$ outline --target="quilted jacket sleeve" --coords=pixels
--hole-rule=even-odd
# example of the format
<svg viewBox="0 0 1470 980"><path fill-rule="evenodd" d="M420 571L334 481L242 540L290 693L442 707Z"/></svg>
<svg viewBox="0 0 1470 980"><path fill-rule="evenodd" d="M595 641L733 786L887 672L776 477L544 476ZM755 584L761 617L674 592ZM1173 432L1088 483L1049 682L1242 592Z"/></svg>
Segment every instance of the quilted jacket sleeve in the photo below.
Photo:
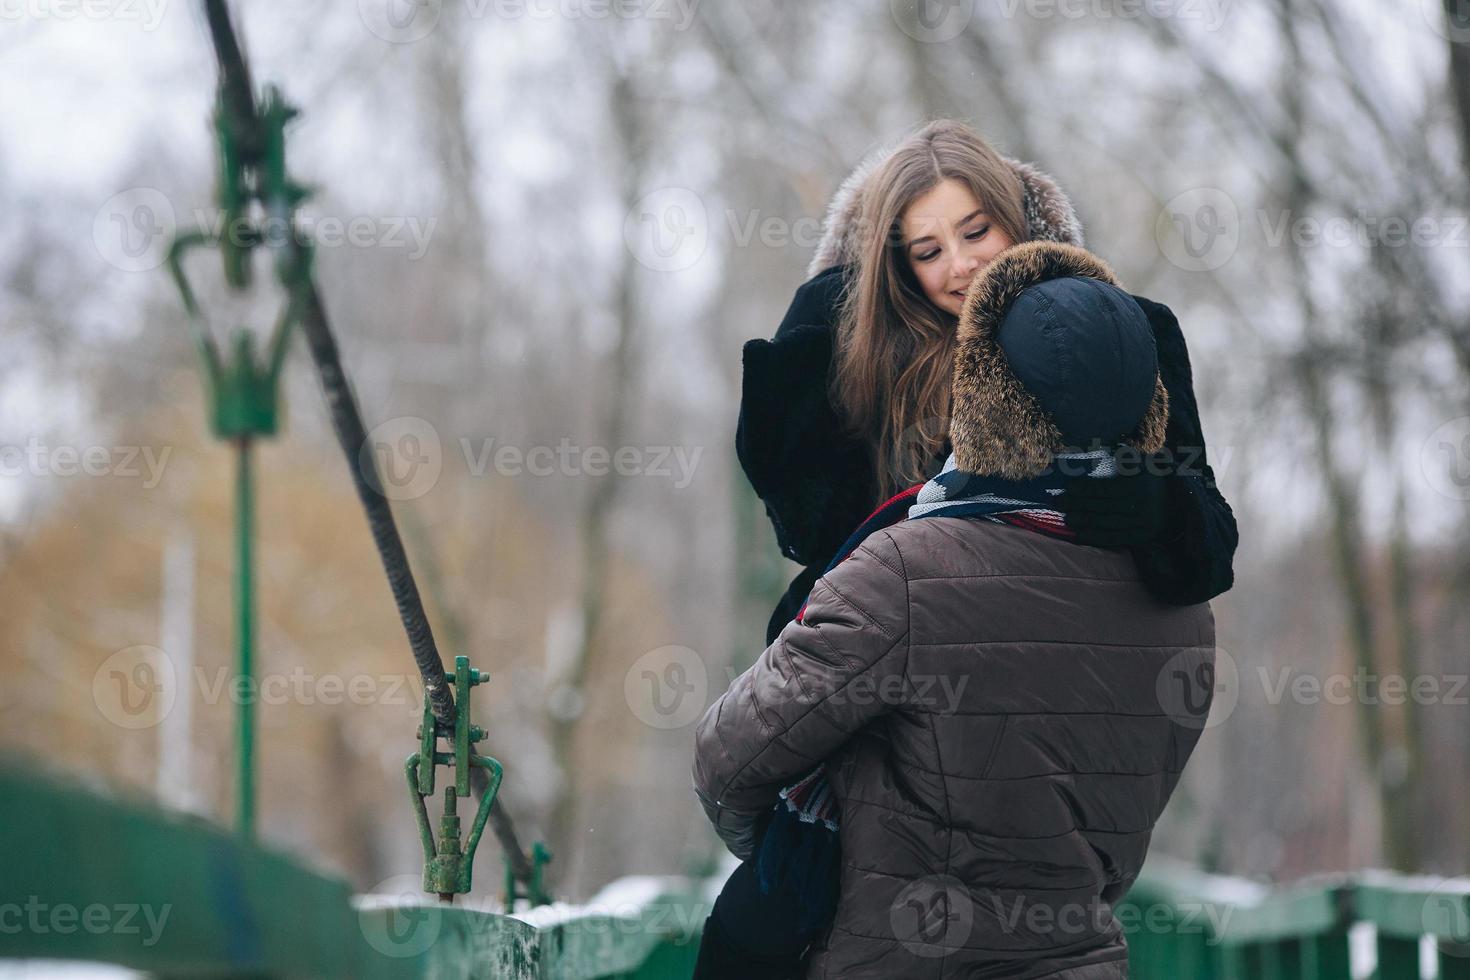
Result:
<svg viewBox="0 0 1470 980"><path fill-rule="evenodd" d="M816 584L802 621L789 623L776 639L706 712L697 727L693 775L695 791L721 838L737 857L748 860L754 850L759 821L777 803L779 790L823 762L861 728L901 704L906 694L909 627L908 590L901 557L889 533L878 532Z"/></svg>

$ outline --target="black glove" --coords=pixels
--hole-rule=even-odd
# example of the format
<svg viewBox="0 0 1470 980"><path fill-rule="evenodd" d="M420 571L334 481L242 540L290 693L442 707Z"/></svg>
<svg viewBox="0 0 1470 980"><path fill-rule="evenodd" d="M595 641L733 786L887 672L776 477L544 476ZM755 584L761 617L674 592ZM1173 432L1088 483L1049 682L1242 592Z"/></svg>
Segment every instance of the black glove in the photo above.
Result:
<svg viewBox="0 0 1470 980"><path fill-rule="evenodd" d="M1168 494L1171 476L1157 466L1135 466L1124 469L1118 476L1103 478L1071 476L1065 478L1065 488L1061 501L1067 525L1076 532L1076 541L1081 544L1102 547L1149 547L1169 537L1172 529L1169 519Z"/></svg>

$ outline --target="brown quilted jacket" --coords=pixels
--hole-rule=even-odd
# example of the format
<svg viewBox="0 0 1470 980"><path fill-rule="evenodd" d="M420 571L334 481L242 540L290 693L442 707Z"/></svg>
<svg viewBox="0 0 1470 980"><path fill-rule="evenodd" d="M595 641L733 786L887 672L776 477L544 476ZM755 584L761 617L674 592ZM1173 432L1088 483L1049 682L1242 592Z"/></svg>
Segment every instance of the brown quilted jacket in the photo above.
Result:
<svg viewBox="0 0 1470 980"><path fill-rule="evenodd" d="M1128 553L1088 547L972 517L927 517L882 530L816 583L802 622L792 622L704 715L696 731L694 788L721 837L738 858L751 857L760 820L778 801L778 790L825 760L841 807L842 872L837 916L810 958L808 977L863 978L1055 977L1070 980L1115 980L1126 976L1126 941L1109 908L1137 878L1153 830L1202 731L1213 691L1214 621L1208 605L1170 606L1150 597Z"/></svg>

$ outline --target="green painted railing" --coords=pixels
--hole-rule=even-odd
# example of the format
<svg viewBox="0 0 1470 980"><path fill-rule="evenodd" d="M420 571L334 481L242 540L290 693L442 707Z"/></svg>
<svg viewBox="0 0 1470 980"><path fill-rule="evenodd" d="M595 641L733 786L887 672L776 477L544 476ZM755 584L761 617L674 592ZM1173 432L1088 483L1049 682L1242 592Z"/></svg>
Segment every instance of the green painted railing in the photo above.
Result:
<svg viewBox="0 0 1470 980"><path fill-rule="evenodd" d="M379 978L491 977L508 980L591 980L596 977L668 980L690 976L707 907L697 884L681 878L629 878L615 882L583 906L549 905L513 917L463 904L451 906L373 897L354 898L348 884L201 820L163 813L152 806L90 792L17 763L0 763L0 959L59 959L110 963L164 976L276 976L375 980ZM417 889L418 874L405 875L405 895Z"/></svg>
<svg viewBox="0 0 1470 980"><path fill-rule="evenodd" d="M597 977L678 980L690 976L708 903L705 883L682 878L635 877L617 880L583 906L548 905L510 916L465 901L451 907L422 901L417 874L403 875L403 896L353 896L348 884L199 819L166 814L144 802L121 800L39 774L29 765L0 761L0 959L86 960L117 964L162 976L247 976L375 978L493 977L508 980L592 980ZM1124 928L1134 980L1415 980L1422 976L1470 980L1470 879L1413 877L1373 871L1335 875L1277 887L1200 872L1157 857L1115 911Z"/></svg>
<svg viewBox="0 0 1470 980"><path fill-rule="evenodd" d="M1137 980L1342 980L1371 977L1381 980L1418 980L1422 976L1470 980L1470 878L1447 879L1372 871L1324 876L1286 886L1271 887L1238 878L1210 875L1164 861L1150 861L1139 881L1114 911L1124 927L1130 951L1131 975ZM1421 948L1427 969L1421 974Z"/></svg>

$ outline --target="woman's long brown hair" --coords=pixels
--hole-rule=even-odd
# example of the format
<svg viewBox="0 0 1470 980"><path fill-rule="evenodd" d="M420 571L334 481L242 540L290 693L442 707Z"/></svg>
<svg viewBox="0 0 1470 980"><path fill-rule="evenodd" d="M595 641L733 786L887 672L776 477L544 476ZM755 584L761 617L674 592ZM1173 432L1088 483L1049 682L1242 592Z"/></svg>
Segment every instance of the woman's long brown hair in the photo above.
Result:
<svg viewBox="0 0 1470 980"><path fill-rule="evenodd" d="M838 320L830 396L850 435L867 442L875 468L877 502L932 475L931 463L947 438L956 317L934 306L924 294L902 249L901 219L908 205L948 177L966 184L996 224L1016 244L1028 239L1021 180L992 147L969 126L953 120L936 120L924 126L900 143L865 184L857 268Z"/></svg>

